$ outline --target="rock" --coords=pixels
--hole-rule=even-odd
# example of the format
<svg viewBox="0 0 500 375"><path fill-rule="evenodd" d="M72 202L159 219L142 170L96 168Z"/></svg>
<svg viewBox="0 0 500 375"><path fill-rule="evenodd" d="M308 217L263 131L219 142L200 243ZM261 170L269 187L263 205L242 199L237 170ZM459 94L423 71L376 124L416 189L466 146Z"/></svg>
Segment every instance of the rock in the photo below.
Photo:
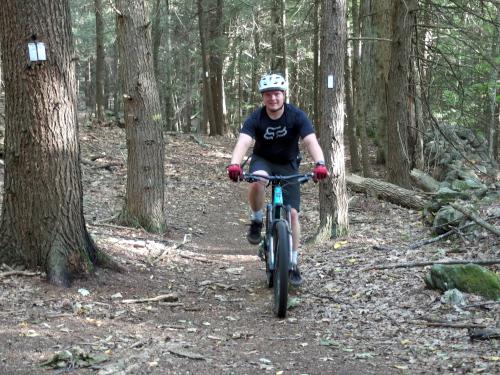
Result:
<svg viewBox="0 0 500 375"><path fill-rule="evenodd" d="M453 190L461 192L468 190L477 189L486 189L486 186L479 181L475 179L469 177L462 180L460 179L454 180L451 185Z"/></svg>
<svg viewBox="0 0 500 375"><path fill-rule="evenodd" d="M465 265L434 265L425 278L425 282L428 287L445 291L453 289L457 289L461 291L479 295L494 300L500 300L500 280L496 273L492 272L481 266L473 264L467 264Z"/></svg>
<svg viewBox="0 0 500 375"><path fill-rule="evenodd" d="M441 298L441 303L442 301L445 305L446 304L459 307L461 306L465 306L467 303L466 299L463 293L457 289L446 290L445 292Z"/></svg>
<svg viewBox="0 0 500 375"><path fill-rule="evenodd" d="M460 221L463 219L464 215L450 206L447 205L440 208L436 214L434 218L432 226L433 226L433 231L437 234L442 234L449 231L451 227L455 227L459 225Z"/></svg>
<svg viewBox="0 0 500 375"><path fill-rule="evenodd" d="M437 196L436 199L442 203L446 204L454 201L462 197L462 195L464 195L457 191L447 187L441 186L437 192Z"/></svg>

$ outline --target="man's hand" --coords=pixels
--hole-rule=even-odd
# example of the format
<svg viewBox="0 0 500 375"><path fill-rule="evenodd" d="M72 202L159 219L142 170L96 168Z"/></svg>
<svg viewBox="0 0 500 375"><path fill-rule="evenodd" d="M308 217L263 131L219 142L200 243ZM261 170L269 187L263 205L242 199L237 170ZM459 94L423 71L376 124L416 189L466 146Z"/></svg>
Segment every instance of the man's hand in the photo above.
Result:
<svg viewBox="0 0 500 375"><path fill-rule="evenodd" d="M228 166L227 169L228 176L232 181L237 182L243 177L243 170L239 164L232 164Z"/></svg>
<svg viewBox="0 0 500 375"><path fill-rule="evenodd" d="M329 174L324 162L321 161L316 163L315 167L313 170L313 178L314 182L317 182L324 179L328 177Z"/></svg>

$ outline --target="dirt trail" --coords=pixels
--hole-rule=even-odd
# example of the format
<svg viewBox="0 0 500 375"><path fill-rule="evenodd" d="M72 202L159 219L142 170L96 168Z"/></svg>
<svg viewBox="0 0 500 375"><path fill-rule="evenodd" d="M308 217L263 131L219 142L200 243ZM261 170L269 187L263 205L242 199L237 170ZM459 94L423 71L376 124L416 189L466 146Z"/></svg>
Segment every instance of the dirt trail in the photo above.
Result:
<svg viewBox="0 0 500 375"><path fill-rule="evenodd" d="M228 163L232 140L217 138L204 139L201 145L188 136L169 136L167 144L166 173L169 231L166 236L151 235L142 231L113 225L111 219L120 209L124 195L125 167L124 136L122 130L105 128L81 133L84 160L96 155L103 156L92 163L84 163L85 212L90 231L99 245L128 268L128 272L120 274L100 269L93 278L78 280L67 291L52 287L40 277L16 277L0 279L0 374L27 374L46 373L38 364L62 350L72 350L76 347L92 359L101 356L107 360L92 367L74 369L77 374L337 374L494 373L498 368L498 351L495 342L470 342L465 329L429 328L424 323L429 320L494 325L497 308L456 310L441 302L439 293L423 288L424 269L364 271L371 264L434 258L456 258L456 245L446 243L409 252L404 250L405 244L429 236L416 213L363 196L354 196L351 202L351 237L316 246L305 245L301 262L307 283L291 295L296 305L282 321L272 315L270 290L266 287L263 265L256 256L256 249L245 241L247 216L246 185L227 182L224 166ZM304 186L302 220L305 237L311 235L317 223L317 186ZM178 297L175 301L128 304L122 301L172 294ZM480 244L479 251L486 256L495 250ZM469 303L480 302L479 298L467 295ZM74 360L60 361L69 370ZM106 167L108 162L124 164ZM80 365L89 364L87 356Z"/></svg>

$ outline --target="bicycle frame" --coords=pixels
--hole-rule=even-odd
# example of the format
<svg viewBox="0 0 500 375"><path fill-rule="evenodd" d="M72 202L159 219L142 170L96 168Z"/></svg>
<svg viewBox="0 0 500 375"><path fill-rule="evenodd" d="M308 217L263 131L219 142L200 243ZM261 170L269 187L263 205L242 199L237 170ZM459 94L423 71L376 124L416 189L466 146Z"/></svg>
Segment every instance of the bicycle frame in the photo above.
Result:
<svg viewBox="0 0 500 375"><path fill-rule="evenodd" d="M285 176L262 176L249 174L245 174L244 179L248 182L255 182L263 180L267 180L272 187L271 194L271 203L266 204L265 238L264 243L268 268L271 272L275 270L275 263L272 237L273 229L278 221L284 221L288 230L290 245L290 252L292 249L291 208L289 205L284 205L283 198L282 184L290 183L294 180L295 183L303 183L308 181L314 176L310 173L305 174L296 174ZM290 262L289 269L292 265L291 260L292 258L290 253Z"/></svg>
<svg viewBox="0 0 500 375"><path fill-rule="evenodd" d="M277 181L271 181L272 188L271 199L272 205L271 203L267 205L267 212L271 213L266 215L266 246L268 250L268 265L270 270L274 272L275 266L274 251L273 247L272 234L277 221L285 221L287 230L289 234L289 238L290 246L292 243L291 216L291 209L289 205L284 205L282 187ZM290 248L290 261L291 259L291 245ZM289 268L292 267L290 263Z"/></svg>
<svg viewBox="0 0 500 375"><path fill-rule="evenodd" d="M268 176L244 175L243 179L248 182L255 182L265 180L272 186L271 202L266 205L265 238L263 242L264 246L264 253L262 257L266 262L266 271L268 287L272 287L274 296L273 312L280 318L284 318L286 315L288 300L288 293L289 271L293 268L292 253L291 207L284 204L283 195L283 185L287 183L291 183L294 178L296 183L305 182L312 178L313 174L297 174L288 176Z"/></svg>

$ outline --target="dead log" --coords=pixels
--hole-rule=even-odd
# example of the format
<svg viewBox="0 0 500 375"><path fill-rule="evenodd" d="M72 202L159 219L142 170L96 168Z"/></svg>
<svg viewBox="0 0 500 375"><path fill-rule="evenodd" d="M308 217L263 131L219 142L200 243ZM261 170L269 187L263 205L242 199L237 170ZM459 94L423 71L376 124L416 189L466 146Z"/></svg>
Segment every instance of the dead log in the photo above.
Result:
<svg viewBox="0 0 500 375"><path fill-rule="evenodd" d="M349 175L346 175L346 181L348 186L354 191L363 193L374 194L377 198L405 207L418 210L423 209L427 201L424 197L414 191L402 188L396 185L380 180L370 178L366 178L353 174Z"/></svg>

